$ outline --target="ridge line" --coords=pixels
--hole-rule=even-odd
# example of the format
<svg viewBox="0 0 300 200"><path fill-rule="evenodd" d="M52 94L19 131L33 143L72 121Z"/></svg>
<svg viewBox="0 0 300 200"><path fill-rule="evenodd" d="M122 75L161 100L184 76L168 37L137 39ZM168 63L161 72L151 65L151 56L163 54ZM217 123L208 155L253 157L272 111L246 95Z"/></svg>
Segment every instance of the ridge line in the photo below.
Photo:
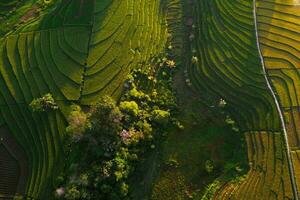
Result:
<svg viewBox="0 0 300 200"><path fill-rule="evenodd" d="M88 64L87 62L89 57L90 49L91 37L92 39L94 25L95 21L95 8L96 0L93 0L93 9L91 23L89 27L90 28L90 32L88 40L87 49L86 59L84 64L84 68L81 77L82 75L82 79L80 88L80 92L78 100L78 101L80 105L83 96L83 92L85 84L85 80L86 74L88 68Z"/></svg>

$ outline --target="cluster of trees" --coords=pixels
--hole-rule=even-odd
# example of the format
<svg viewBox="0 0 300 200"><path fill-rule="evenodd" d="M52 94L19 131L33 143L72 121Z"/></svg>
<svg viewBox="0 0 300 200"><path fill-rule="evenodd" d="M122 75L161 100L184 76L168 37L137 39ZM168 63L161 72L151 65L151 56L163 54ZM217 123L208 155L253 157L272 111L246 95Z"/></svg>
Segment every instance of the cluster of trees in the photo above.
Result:
<svg viewBox="0 0 300 200"><path fill-rule="evenodd" d="M179 124L174 117L177 111L176 99L171 87L172 79L172 68L166 59L158 59L154 66L145 67L143 70L134 70L129 76L125 84L125 91L118 103L108 96L103 97L94 105L84 111L79 105L73 105L68 119L69 125L67 128L69 139L66 145L67 157L66 166L63 174L57 178L56 185L56 197L59 199L74 200L79 199L83 200L88 199L111 200L126 199L130 199L129 190L128 179L134 170L139 159L144 157L149 149L155 148L155 143L172 127Z"/></svg>

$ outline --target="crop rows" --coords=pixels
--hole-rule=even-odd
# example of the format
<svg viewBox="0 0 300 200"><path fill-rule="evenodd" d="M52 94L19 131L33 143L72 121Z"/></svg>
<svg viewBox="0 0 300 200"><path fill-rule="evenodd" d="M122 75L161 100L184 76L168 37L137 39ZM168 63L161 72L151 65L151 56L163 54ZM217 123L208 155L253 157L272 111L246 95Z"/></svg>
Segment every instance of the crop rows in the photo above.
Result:
<svg viewBox="0 0 300 200"><path fill-rule="evenodd" d="M160 0L128 0L126 1L115 1L110 4L109 8L105 9L107 5L103 5L106 1L102 3L96 3L94 11L94 22L89 49L89 54L87 60L87 68L85 74L85 80L81 99L83 104L88 104L96 100L103 95L107 95L118 96L124 82L124 78L133 67L143 67L149 59L161 52L165 44L166 34L166 21L162 18Z"/></svg>
<svg viewBox="0 0 300 200"><path fill-rule="evenodd" d="M223 186L216 194L215 199L293 199L293 195L291 181L283 135L281 133L281 126L275 104L270 92L267 87L257 47L253 14L253 1L223 0L204 0L195 2L194 21L196 40L192 48L199 61L188 68L189 76L194 86L199 92L208 94L216 99L224 98L227 103L226 107L231 111L231 115L237 122L242 131L246 132L250 170L242 184L235 187L229 183ZM272 81L279 82L286 81L278 93L290 94L285 96L285 102L298 102L298 96L295 91L299 91L298 70L280 68L268 73L272 77L277 77ZM298 117L293 114L297 109L287 109L285 115L292 115L289 129L296 130ZM266 63L271 62L279 63L280 59L274 60L267 58ZM269 48L282 48L273 43L269 43ZM258 26L264 29L270 29L265 24ZM287 82L296 84L287 86ZM270 1L263 1L267 4ZM277 55L282 54L276 51ZM287 80L281 77L288 77ZM295 137L298 137L298 130ZM293 60L288 62L297 62Z"/></svg>
<svg viewBox="0 0 300 200"><path fill-rule="evenodd" d="M200 92L204 92L209 94L217 99L223 98L227 101L229 110L232 110L232 116L237 119L240 126L243 130L279 130L280 128L278 117L272 98L267 89L262 70L255 41L254 27L251 2L246 1L228 0L216 0L210 1L206 0L195 3L196 8L195 13L196 18L194 23L196 38L193 48L198 52L195 55L200 59L198 63L193 65L188 69L190 77L194 85Z"/></svg>
<svg viewBox="0 0 300 200"><path fill-rule="evenodd" d="M293 200L293 193L292 188L285 147L281 133L267 132L260 131L262 132L249 132L245 134L248 148L248 157L250 169L246 177L242 182L237 184L235 183L227 184L215 195L214 199L234 199L238 200L245 199L249 200L266 199L288 199Z"/></svg>
<svg viewBox="0 0 300 200"><path fill-rule="evenodd" d="M27 157L24 153L23 148L18 145L14 139L10 134L6 127L2 127L0 135L1 139L0 144L0 178L1 176L0 183L0 195L7 195L12 196L16 193L21 194L25 192L26 186L26 181L28 177L28 164Z"/></svg>
<svg viewBox="0 0 300 200"><path fill-rule="evenodd" d="M15 7L18 2L18 0L2 0L0 3L0 17L3 13L3 15L8 13L13 7Z"/></svg>
<svg viewBox="0 0 300 200"><path fill-rule="evenodd" d="M283 137L281 133L266 132L252 132L246 133L246 137L248 148L248 157L250 165L250 171L244 181L239 187L238 191L235 195L235 199L293 199L293 195L290 176L288 166L287 158L285 150L285 146L283 142Z"/></svg>
<svg viewBox="0 0 300 200"><path fill-rule="evenodd" d="M163 50L166 40L167 33L165 16L161 14L163 8L159 0L136 0L94 1L64 0L53 12L22 26L14 33L0 41L0 118L3 123L8 126L10 131L19 144L23 147L28 158L30 174L27 181L26 193L30 196L43 198L49 194L54 178L62 167L63 151L62 143L64 136L69 103L75 102L87 105L94 103L99 97L105 94L116 96L120 94L125 79L129 71L135 67L144 67L150 59ZM40 97L47 93L52 93L59 106L59 110L41 114L33 113L27 105L35 98Z"/></svg>
<svg viewBox="0 0 300 200"><path fill-rule="evenodd" d="M285 1L273 0L261 1L259 0L257 6L258 11L257 14L258 19L259 39L267 71L277 95L284 113L285 121L287 129L289 145L292 150L300 147L300 70L300 49L300 24L299 26L300 18L299 8L295 1ZM300 161L294 157L298 152L292 152L294 169L298 187L298 191L300 191L300 185L299 174L297 173Z"/></svg>
<svg viewBox="0 0 300 200"><path fill-rule="evenodd" d="M18 182L19 174L18 164L17 162L7 150L4 146L5 145L0 145L0 153L1 157L0 168L0 174L2 178L2 180L8 180L10 181L5 183L0 180L0 194L10 195L14 195L15 194ZM6 165L1 165L2 163L6 163Z"/></svg>
<svg viewBox="0 0 300 200"><path fill-rule="evenodd" d="M212 198L212 200L220 200L231 199L233 198L233 194L235 193L238 188L235 183L227 182L229 183L224 183L216 192Z"/></svg>

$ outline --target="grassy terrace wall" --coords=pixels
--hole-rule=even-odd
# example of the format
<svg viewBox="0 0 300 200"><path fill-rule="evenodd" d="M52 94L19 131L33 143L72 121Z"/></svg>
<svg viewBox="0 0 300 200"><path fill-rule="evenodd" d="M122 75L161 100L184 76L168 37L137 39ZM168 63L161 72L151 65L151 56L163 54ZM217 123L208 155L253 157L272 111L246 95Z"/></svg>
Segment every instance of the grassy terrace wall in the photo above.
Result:
<svg viewBox="0 0 300 200"><path fill-rule="evenodd" d="M298 189L300 192L300 177L299 170L300 162L299 158L300 138L300 57L300 7L299 2L290 0L285 1L275 0L269 0L263 1L259 0L257 3L258 14L258 19L259 39L267 71L270 78L277 93L284 114L288 135L289 144L292 155Z"/></svg>
<svg viewBox="0 0 300 200"><path fill-rule="evenodd" d="M108 94L116 97L120 95L125 77L132 68L145 66L148 61L163 50L166 40L166 20L162 13L162 8L160 0L103 0L99 1L79 0L64 0L54 11L21 27L16 32L0 40L0 118L3 124L7 125L15 138L24 149L28 158L30 173L27 183L27 195L44 199L50 192L53 179L62 166L63 158L62 142L64 137L66 122L65 118L67 114L70 103L75 102L87 105L96 101L101 95ZM53 94L55 99L59 105L59 110L41 114L33 113L27 105L35 98L40 97L49 92Z"/></svg>
<svg viewBox="0 0 300 200"><path fill-rule="evenodd" d="M212 97L209 101L213 103L218 99L222 98L226 100L228 109L231 113L232 118L236 120L241 130L246 133L246 138L248 142L248 154L250 166L250 170L246 178L242 184L233 186L229 185L224 187L216 194L215 199L277 199L292 199L293 197L286 153L284 146L278 114L273 99L265 81L256 43L252 1L224 0L204 0L200 1L193 1L195 5L193 24L196 41L192 42L193 46L191 50L198 58L199 62L188 67L188 73L195 89L202 93L207 94Z"/></svg>

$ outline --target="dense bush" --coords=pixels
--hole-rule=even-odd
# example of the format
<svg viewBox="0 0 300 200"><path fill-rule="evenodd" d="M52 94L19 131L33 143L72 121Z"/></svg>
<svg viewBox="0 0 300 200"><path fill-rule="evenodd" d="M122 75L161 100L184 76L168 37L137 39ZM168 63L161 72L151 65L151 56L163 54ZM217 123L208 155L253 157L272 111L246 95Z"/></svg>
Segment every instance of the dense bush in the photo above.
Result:
<svg viewBox="0 0 300 200"><path fill-rule="evenodd" d="M125 113L130 114L134 116L137 116L139 112L139 108L138 104L134 101L124 101L120 103L120 109L125 112Z"/></svg>
<svg viewBox="0 0 300 200"><path fill-rule="evenodd" d="M152 120L157 123L161 125L166 125L169 121L170 115L171 114L167 111L156 109L157 110L153 110L152 113Z"/></svg>
<svg viewBox="0 0 300 200"><path fill-rule="evenodd" d="M71 107L71 111L68 117L69 126L65 129L68 133L72 134L73 139L77 139L75 138L81 139L79 138L83 136L82 135L91 125L87 114L82 111L80 106L76 105L72 105Z"/></svg>
<svg viewBox="0 0 300 200"><path fill-rule="evenodd" d="M90 107L87 112L83 112L79 106L73 105L68 118L69 125L67 128L70 138L66 146L68 160L64 174L59 177L57 182L56 197L69 200L74 200L79 199L83 200L88 199L110 200L127 199L130 197L129 190L128 179L134 170L139 159L144 157L147 151L155 146L154 144L167 132L169 128L178 123L173 117L176 112L176 101L175 96L172 91L171 82L172 69L166 59L162 59L154 65L145 67L144 70L135 70L129 75L125 85L125 91L119 103L115 102L112 98L105 96L99 99L96 104Z"/></svg>
<svg viewBox="0 0 300 200"><path fill-rule="evenodd" d="M53 97L49 92L47 95L46 93L43 97L39 98L33 100L30 104L31 109L35 112L44 112L52 110L58 109L58 107Z"/></svg>

